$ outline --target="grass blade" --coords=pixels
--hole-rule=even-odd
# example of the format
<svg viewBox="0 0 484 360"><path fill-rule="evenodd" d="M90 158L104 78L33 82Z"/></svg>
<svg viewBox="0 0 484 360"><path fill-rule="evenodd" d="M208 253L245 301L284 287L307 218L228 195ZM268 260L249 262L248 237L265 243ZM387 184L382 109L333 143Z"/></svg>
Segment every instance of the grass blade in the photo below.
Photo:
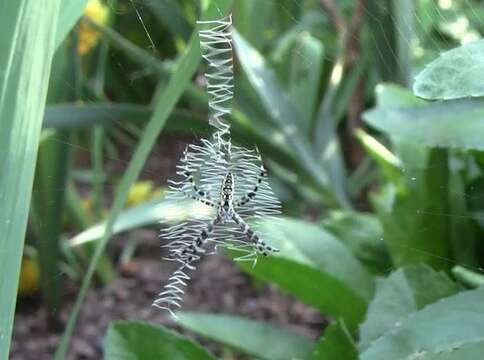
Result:
<svg viewBox="0 0 484 360"><path fill-rule="evenodd" d="M38 222L37 231L37 246L40 275L40 283L44 300L48 309L48 327L54 330L58 324L58 312L61 301L61 292L60 263L61 259L59 243L62 229L62 216L64 204L64 192L69 171L69 149L67 144L70 138L69 133L64 130L55 130L50 132L39 147L32 200L31 208L35 211Z"/></svg>
<svg viewBox="0 0 484 360"><path fill-rule="evenodd" d="M64 359L66 354L68 345L84 299L91 282L97 263L103 252L112 233L115 220L122 210L131 186L136 180L169 115L189 83L201 59L198 41L198 35L194 33L187 48L167 86L154 101L156 105L153 114L144 130L134 154L122 179L115 197L102 239L97 243L95 252L81 286L80 290L54 358L58 360ZM228 8L228 1L218 1L217 5L214 1L207 10L206 14L213 17L218 16L217 10Z"/></svg>
<svg viewBox="0 0 484 360"><path fill-rule="evenodd" d="M0 142L2 149L0 156L0 232L3 236L0 245L0 359L8 359L21 259L39 141L43 110L45 105L51 63L55 49L54 38L59 10L60 0L19 0L0 3L0 70Z"/></svg>

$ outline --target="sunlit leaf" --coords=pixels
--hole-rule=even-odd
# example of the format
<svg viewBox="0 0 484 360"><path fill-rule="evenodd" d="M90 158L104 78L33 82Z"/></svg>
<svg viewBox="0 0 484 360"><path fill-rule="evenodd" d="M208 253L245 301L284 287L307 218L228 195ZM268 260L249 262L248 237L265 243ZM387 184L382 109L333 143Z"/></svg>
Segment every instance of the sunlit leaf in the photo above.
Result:
<svg viewBox="0 0 484 360"><path fill-rule="evenodd" d="M475 354L480 351L481 356L484 349L483 343L484 333L484 287L475 290L463 292L436 302L409 316L396 323L391 327L377 340L371 343L368 349L359 355L361 360L387 360L390 353L394 360L405 359L428 359L440 359L440 353L445 354L445 359L459 360L466 359L475 359L475 357L459 357L463 354ZM478 347L479 351L474 347Z"/></svg>
<svg viewBox="0 0 484 360"><path fill-rule="evenodd" d="M468 99L442 102L422 106L402 108L398 107L390 108L378 108L365 112L364 119L367 124L381 131L398 140L433 147L440 147L466 149L484 149L484 137L480 135L484 134L484 101L479 99Z"/></svg>
<svg viewBox="0 0 484 360"><path fill-rule="evenodd" d="M371 346L374 341L388 333L390 329L400 326L399 324L410 315L420 310L429 304L437 301L442 298L456 294L460 288L443 272L437 272L426 266L411 266L399 269L383 280L378 280L376 294L369 306L365 321L360 327L360 349L364 350Z"/></svg>
<svg viewBox="0 0 484 360"><path fill-rule="evenodd" d="M29 209L42 121L42 116L45 104L52 58L55 50L54 37L59 16L60 0L18 0L14 1L3 1L0 6L0 142L2 149L0 153L0 231L2 235L0 242L0 360L9 358L10 338L13 322L19 274L28 214Z"/></svg>
<svg viewBox="0 0 484 360"><path fill-rule="evenodd" d="M462 98L467 97L479 97L484 95L484 39L466 44L446 52L432 62L416 77L413 89L415 94L420 97L431 100L445 100Z"/></svg>

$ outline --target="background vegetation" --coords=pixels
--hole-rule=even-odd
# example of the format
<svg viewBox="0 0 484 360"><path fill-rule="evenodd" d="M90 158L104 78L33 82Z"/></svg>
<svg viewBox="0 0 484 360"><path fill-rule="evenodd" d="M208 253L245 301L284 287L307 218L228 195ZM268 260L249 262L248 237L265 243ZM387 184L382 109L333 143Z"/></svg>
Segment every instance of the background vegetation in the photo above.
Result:
<svg viewBox="0 0 484 360"><path fill-rule="evenodd" d="M484 71L484 8L479 0L428 0L407 1L255 0L105 0L19 0L0 7L0 184L0 359L8 358L16 297L40 292L50 329L62 332L54 357L61 360L66 356L79 312L93 279L103 286L117 278L120 262L136 255L137 242L129 242L116 257L108 251L118 234L144 226L156 227L159 220L181 221L193 209L189 202L177 205L180 211L170 212L163 198L165 182L137 181L154 146L170 138L190 142L211 133L207 122L207 97L201 76L203 71L194 24L198 18L212 19L232 11L234 19L235 80L236 89L231 120L234 142L259 147L270 172L271 183L283 203L284 217L276 233L272 222L264 223L264 237L282 252L251 265L236 263L257 284L269 282L324 314L330 322L317 342L293 331L256 320L220 314L179 312L179 325L249 357L265 359L479 359L484 349L484 257L482 240L484 233ZM102 344L105 359L211 359L215 356L193 341L156 324L113 319ZM77 284L78 294L66 322L58 316L66 282ZM113 171L112 162L130 153L121 171ZM179 155L162 153L160 159Z"/></svg>

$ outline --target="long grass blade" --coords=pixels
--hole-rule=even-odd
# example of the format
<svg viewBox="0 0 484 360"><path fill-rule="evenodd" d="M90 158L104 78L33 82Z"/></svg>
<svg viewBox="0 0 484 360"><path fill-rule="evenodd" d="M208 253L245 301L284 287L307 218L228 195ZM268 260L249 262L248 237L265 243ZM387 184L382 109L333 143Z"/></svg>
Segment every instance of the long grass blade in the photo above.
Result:
<svg viewBox="0 0 484 360"><path fill-rule="evenodd" d="M55 47L54 39L61 0L18 0L0 2L0 143L2 147L0 154L0 232L2 236L0 240L0 360L8 358L22 252L30 202L43 113L45 105L51 63Z"/></svg>

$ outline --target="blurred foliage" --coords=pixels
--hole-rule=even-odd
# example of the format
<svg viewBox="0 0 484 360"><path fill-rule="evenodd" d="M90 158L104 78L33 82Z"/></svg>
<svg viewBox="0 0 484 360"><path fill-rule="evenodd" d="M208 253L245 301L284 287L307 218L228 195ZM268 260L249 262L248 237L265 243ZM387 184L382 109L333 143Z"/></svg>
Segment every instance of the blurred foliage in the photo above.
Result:
<svg viewBox="0 0 484 360"><path fill-rule="evenodd" d="M237 263L247 275L271 283L328 316L331 323L317 341L260 321L215 314L179 313L179 325L249 356L268 359L300 358L305 359L474 359L484 349L482 320L484 255L480 239L484 236L484 120L482 56L484 41L477 41L484 33L484 8L480 1L293 0L275 1L243 0L226 1L164 0L93 0L87 1L63 1L40 143L27 242L36 249L42 295L49 310L59 307L61 292L57 274L62 271L83 284L56 358L65 353L83 297L94 273L104 283L111 281L118 260L105 251L111 235L158 223L160 219L181 223L189 213L207 210L190 200L174 204L163 199L163 180L173 174L139 174L156 142L194 142L211 132L207 124L208 98L202 82L195 21L208 11L214 17L230 7L234 17L235 97L230 119L235 143L259 148L270 171L271 184L283 202L284 218L278 222L264 221L262 235L282 251L255 264ZM215 358L198 345L164 328L141 323L116 322L111 325L104 343L106 358L171 359ZM34 288L33 268L26 262L22 269L20 294ZM157 156L157 161L177 156L175 151ZM132 254L134 243L128 243L126 253Z"/></svg>

